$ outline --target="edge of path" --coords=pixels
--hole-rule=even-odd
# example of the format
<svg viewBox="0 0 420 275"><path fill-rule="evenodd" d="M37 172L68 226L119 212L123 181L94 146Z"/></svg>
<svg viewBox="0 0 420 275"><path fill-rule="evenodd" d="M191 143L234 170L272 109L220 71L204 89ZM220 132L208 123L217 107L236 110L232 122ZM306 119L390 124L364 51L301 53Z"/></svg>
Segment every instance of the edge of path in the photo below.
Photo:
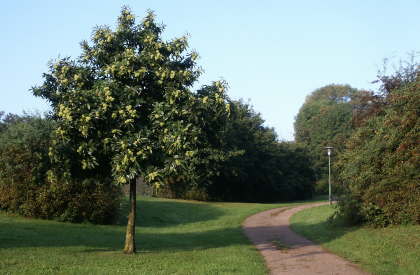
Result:
<svg viewBox="0 0 420 275"><path fill-rule="evenodd" d="M243 231L248 238L257 248L264 258L267 267L271 274L306 275L313 274L356 275L361 274L365 275L370 274L362 270L356 265L338 256L327 251L320 246L315 244L311 241L299 235L290 229L290 224L289 220L292 215L302 210L327 204L329 202L319 202L315 203L310 203L297 206L276 208L258 213L246 218L242 225Z"/></svg>

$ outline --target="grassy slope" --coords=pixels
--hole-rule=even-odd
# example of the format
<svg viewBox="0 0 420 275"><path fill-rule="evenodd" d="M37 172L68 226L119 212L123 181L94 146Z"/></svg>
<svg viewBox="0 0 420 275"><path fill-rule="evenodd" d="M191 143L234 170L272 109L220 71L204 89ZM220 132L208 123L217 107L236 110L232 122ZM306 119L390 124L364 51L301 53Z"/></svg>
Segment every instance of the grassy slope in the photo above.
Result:
<svg viewBox="0 0 420 275"><path fill-rule="evenodd" d="M257 212L276 207L284 206L285 204L206 203L176 200L140 198L138 204L138 213L137 244L139 253L133 256L122 255L122 250L125 226L123 219L119 225L107 226L84 224L73 224L17 217L0 212L0 273L39 274L116 274L263 274L267 272L262 258L244 236L240 226L245 217Z"/></svg>
<svg viewBox="0 0 420 275"><path fill-rule="evenodd" d="M310 209L304 210L294 215L291 220L293 230L320 244L327 249L352 261L362 266L362 268L375 274L404 275L413 274L420 274L420 226L399 226L377 229L365 227L347 227L337 224L329 224L327 221L328 217L332 215L334 208L327 205Z"/></svg>

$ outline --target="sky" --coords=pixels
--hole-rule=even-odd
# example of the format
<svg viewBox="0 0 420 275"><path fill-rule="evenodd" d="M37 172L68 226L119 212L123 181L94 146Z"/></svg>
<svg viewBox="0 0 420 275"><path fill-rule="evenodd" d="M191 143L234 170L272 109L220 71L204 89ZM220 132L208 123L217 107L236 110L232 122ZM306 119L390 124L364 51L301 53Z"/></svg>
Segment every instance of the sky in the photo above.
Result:
<svg viewBox="0 0 420 275"><path fill-rule="evenodd" d="M189 1L185 0L169 1L158 0L126 1L109 0L37 1L2 1L0 15L1 36L0 51L0 111L15 113L49 111L49 106L47 102L32 95L29 88L42 83L42 74L47 71L47 63L52 59L69 56L76 58L81 53L79 42L90 38L93 28L98 25L107 25L114 27L122 6L127 4L139 19L143 18L149 9L156 13L157 21L166 25L165 40L189 34L189 46L200 54L199 65L205 70L196 87L221 79L227 81L230 87L228 93L231 98L248 100L265 120L265 126L274 127L280 140L293 140L293 127L294 119L307 96L316 89L329 84L347 84L359 89L376 89L373 83L385 57L396 61L407 58L408 53L420 50L420 1L416 0L304 1L263 0L257 1L236 0L226 1Z"/></svg>

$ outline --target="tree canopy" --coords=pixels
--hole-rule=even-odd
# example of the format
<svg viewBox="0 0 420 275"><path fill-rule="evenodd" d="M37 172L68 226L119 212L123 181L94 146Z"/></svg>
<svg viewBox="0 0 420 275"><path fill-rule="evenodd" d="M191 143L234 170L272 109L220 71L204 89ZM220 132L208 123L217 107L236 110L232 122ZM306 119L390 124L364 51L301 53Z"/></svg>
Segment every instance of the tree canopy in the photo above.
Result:
<svg viewBox="0 0 420 275"><path fill-rule="evenodd" d="M347 85L338 85L332 84L318 89L311 93L307 98L297 114L294 125L296 142L301 144L308 148L312 159L312 165L316 172L318 180L326 177L328 171L327 168L328 159L324 147L329 146L334 147L334 153L340 152L343 148L345 142L352 132L352 117L354 106L353 101L356 97L359 91Z"/></svg>

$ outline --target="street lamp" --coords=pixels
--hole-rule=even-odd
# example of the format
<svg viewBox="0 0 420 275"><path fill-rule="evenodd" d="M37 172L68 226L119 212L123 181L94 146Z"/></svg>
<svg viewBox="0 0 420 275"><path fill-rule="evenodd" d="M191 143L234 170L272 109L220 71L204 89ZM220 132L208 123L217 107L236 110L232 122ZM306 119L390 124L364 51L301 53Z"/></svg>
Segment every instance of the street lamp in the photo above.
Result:
<svg viewBox="0 0 420 275"><path fill-rule="evenodd" d="M325 147L325 149L327 149L328 158L329 160L329 180L328 178L329 184L329 202L330 206L332 204L331 189L331 154L333 147Z"/></svg>

